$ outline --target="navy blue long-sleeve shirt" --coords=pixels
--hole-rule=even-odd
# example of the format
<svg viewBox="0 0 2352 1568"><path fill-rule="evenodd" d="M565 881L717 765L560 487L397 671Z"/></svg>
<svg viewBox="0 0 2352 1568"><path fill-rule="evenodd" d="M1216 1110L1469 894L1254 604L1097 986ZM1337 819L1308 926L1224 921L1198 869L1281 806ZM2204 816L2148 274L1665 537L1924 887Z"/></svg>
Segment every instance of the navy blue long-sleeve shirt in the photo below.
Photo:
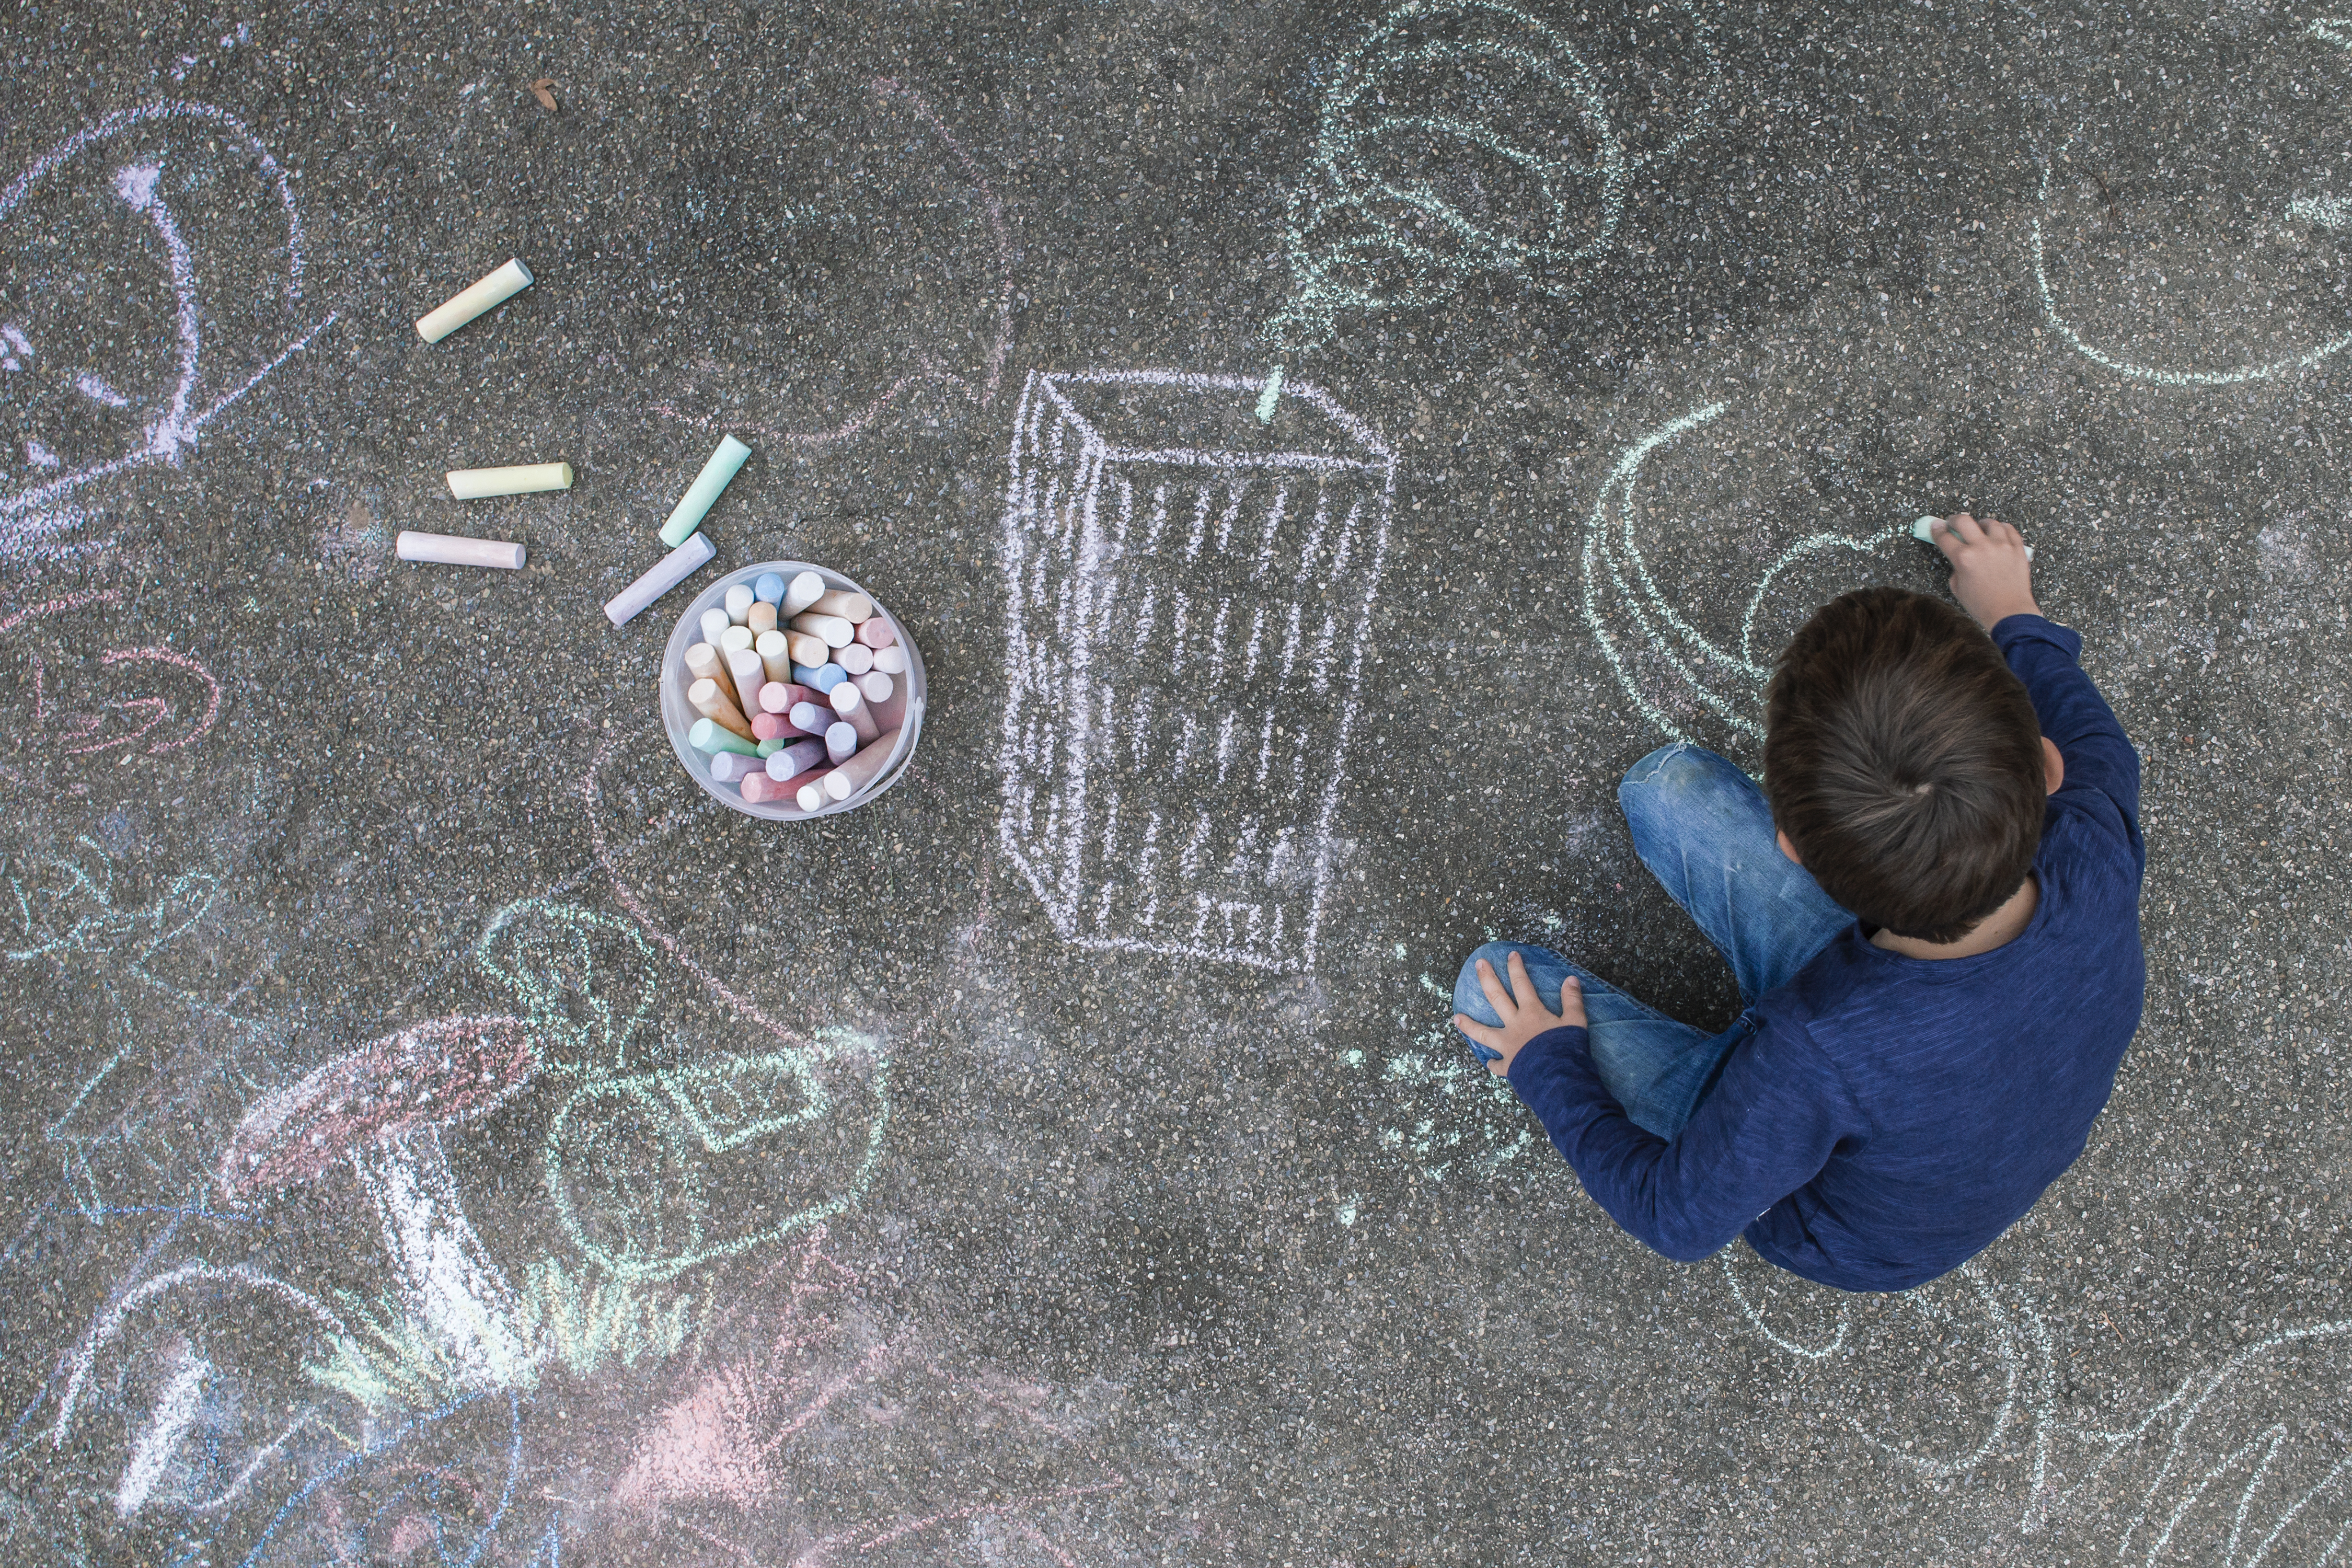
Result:
<svg viewBox="0 0 2352 1568"><path fill-rule="evenodd" d="M2139 760L2109 707L2077 663L2080 637L2037 616L2011 616L1992 632L2065 763L2063 787L2050 797L2035 864L2040 903L2025 931L1999 949L1960 959L1919 960L1872 945L1857 921L1787 983L1757 1001L1758 1029L1731 1051L1717 1082L1676 1138L1665 1142L1629 1121L1593 1068L1583 1027L1559 1027L1533 1039L1515 1057L1508 1078L1595 1200L1633 1237L1678 1261L1704 1258L1743 1233L1760 1256L1801 1276L1850 1291L1906 1289L1958 1267L2022 1215L2083 1151L2141 1014L2146 979L2137 905L2146 851L2137 825Z"/></svg>

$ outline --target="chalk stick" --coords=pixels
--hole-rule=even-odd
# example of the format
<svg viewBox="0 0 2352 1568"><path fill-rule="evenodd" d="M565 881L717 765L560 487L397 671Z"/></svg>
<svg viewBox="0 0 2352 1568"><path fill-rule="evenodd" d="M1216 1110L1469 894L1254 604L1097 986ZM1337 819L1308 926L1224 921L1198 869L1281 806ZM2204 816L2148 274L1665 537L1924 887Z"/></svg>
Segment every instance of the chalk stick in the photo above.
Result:
<svg viewBox="0 0 2352 1568"><path fill-rule="evenodd" d="M437 342L533 283L533 276L519 258L512 258L415 321L415 329L422 339L428 343Z"/></svg>
<svg viewBox="0 0 2352 1568"><path fill-rule="evenodd" d="M832 650L821 638L804 632L784 630L789 658L793 662L814 668L832 661Z"/></svg>
<svg viewBox="0 0 2352 1568"><path fill-rule="evenodd" d="M740 626L747 624L750 608L755 599L749 584L736 584L725 589L724 605L730 624Z"/></svg>
<svg viewBox="0 0 2352 1568"><path fill-rule="evenodd" d="M744 648L723 655L737 692L752 692L752 703L756 707L757 692L767 683L764 668L755 653Z"/></svg>
<svg viewBox="0 0 2352 1568"><path fill-rule="evenodd" d="M716 549L707 538L698 535L670 552L603 607L610 621L617 627L630 620L712 558Z"/></svg>
<svg viewBox="0 0 2352 1568"><path fill-rule="evenodd" d="M781 737L798 739L800 732L795 731L784 714L761 710L751 715L750 721L754 736L761 742Z"/></svg>
<svg viewBox="0 0 2352 1568"><path fill-rule="evenodd" d="M734 688L731 677L718 651L706 642L689 645L684 656L688 671L698 680L707 679L716 682L737 709L748 714L751 705L745 703L741 693Z"/></svg>
<svg viewBox="0 0 2352 1568"><path fill-rule="evenodd" d="M758 754L756 742L741 738L708 717L697 721L689 731L688 742L693 747L707 753L726 751L749 756Z"/></svg>
<svg viewBox="0 0 2352 1568"><path fill-rule="evenodd" d="M829 693L832 689L849 677L839 665L829 662L814 667L795 662L792 672L795 682L811 687L824 693Z"/></svg>
<svg viewBox="0 0 2352 1568"><path fill-rule="evenodd" d="M697 679L688 689L688 702L698 712L747 741L757 739L749 721L720 689L715 680Z"/></svg>
<svg viewBox="0 0 2352 1568"><path fill-rule="evenodd" d="M823 735L842 720L827 702L795 702L785 716L796 731L807 734Z"/></svg>
<svg viewBox="0 0 2352 1568"><path fill-rule="evenodd" d="M857 627L856 641L871 648L878 649L891 646L896 640L896 634L887 621L877 616L861 622Z"/></svg>
<svg viewBox="0 0 2352 1568"><path fill-rule="evenodd" d="M896 676L906 674L911 665L906 648L896 644L876 650L874 668Z"/></svg>
<svg viewBox="0 0 2352 1568"><path fill-rule="evenodd" d="M829 590L812 603L808 609L813 612L836 616L856 624L870 618L876 611L873 602L867 595L847 590Z"/></svg>
<svg viewBox="0 0 2352 1568"><path fill-rule="evenodd" d="M878 737L879 730L860 691L853 682L845 679L828 691L828 699L835 710L855 729L861 743L870 743Z"/></svg>
<svg viewBox="0 0 2352 1568"><path fill-rule="evenodd" d="M796 804L802 811L813 813L821 810L828 802L828 797L824 788L822 781L824 775L820 773L814 779L803 774L803 782L795 781L798 784L794 796Z"/></svg>
<svg viewBox="0 0 2352 1568"><path fill-rule="evenodd" d="M730 434L723 437L658 533L664 544L674 546L697 531L707 512L749 457L750 448Z"/></svg>
<svg viewBox="0 0 2352 1568"><path fill-rule="evenodd" d="M822 577L813 571L799 574L792 580L779 604L780 619L786 621L804 611L828 590Z"/></svg>
<svg viewBox="0 0 2352 1568"><path fill-rule="evenodd" d="M754 642L754 648L764 668L768 681L774 682L789 681L792 665L787 647L788 639L784 634L772 629L759 634Z"/></svg>
<svg viewBox="0 0 2352 1568"><path fill-rule="evenodd" d="M866 646L853 642L835 652L834 659L853 678L870 672L873 668L874 650Z"/></svg>
<svg viewBox="0 0 2352 1568"><path fill-rule="evenodd" d="M772 755L789 743L785 736L779 735L761 740L757 744L757 753L762 760Z"/></svg>
<svg viewBox="0 0 2352 1568"><path fill-rule="evenodd" d="M519 569L525 563L526 548L522 543L477 539L402 530L395 537L395 555L400 561L483 567L510 570Z"/></svg>
<svg viewBox="0 0 2352 1568"><path fill-rule="evenodd" d="M730 626L721 633L717 645L723 657L740 651L751 651L755 646L756 638L747 626Z"/></svg>
<svg viewBox="0 0 2352 1568"><path fill-rule="evenodd" d="M699 620L703 642L717 648L725 631L731 624L723 606L715 606L704 612Z"/></svg>
<svg viewBox="0 0 2352 1568"><path fill-rule="evenodd" d="M806 612L793 617L790 623L792 628L821 638L829 648L842 648L854 641L855 625L843 617L812 612Z"/></svg>
<svg viewBox="0 0 2352 1568"><path fill-rule="evenodd" d="M761 772L747 777L742 781L741 788L745 800L758 803L781 802L794 799L799 789L803 787L800 779L780 782Z"/></svg>
<svg viewBox="0 0 2352 1568"><path fill-rule="evenodd" d="M836 721L824 731L824 745L829 761L836 764L850 759L859 749L859 737L855 726L845 721Z"/></svg>
<svg viewBox="0 0 2352 1568"><path fill-rule="evenodd" d="M771 603L754 600L748 612L744 624L757 636L777 630L775 606Z"/></svg>
<svg viewBox="0 0 2352 1568"><path fill-rule="evenodd" d="M756 579L753 586L754 595L757 600L773 605L779 605L784 596L786 585L780 574L773 573L764 573Z"/></svg>
<svg viewBox="0 0 2352 1568"><path fill-rule="evenodd" d="M771 777L781 782L820 767L827 762L826 747L824 742L812 738L793 741L768 759L766 769Z"/></svg>
<svg viewBox="0 0 2352 1568"><path fill-rule="evenodd" d="M489 468L450 470L445 476L455 499L468 500L567 489L573 484L573 471L570 463L562 461Z"/></svg>
<svg viewBox="0 0 2352 1568"><path fill-rule="evenodd" d="M869 704L887 700L896 692L896 682L894 678L883 672L871 672L852 677L852 682Z"/></svg>
<svg viewBox="0 0 2352 1568"><path fill-rule="evenodd" d="M794 704L803 702L813 703L822 707L829 707L824 699L824 694L814 688L795 683L772 683L761 690L759 700L761 707L772 712L787 713Z"/></svg>
<svg viewBox="0 0 2352 1568"><path fill-rule="evenodd" d="M756 755L749 756L724 751L711 755L709 766L712 777L719 782L739 784L751 773L764 771L765 763Z"/></svg>
<svg viewBox="0 0 2352 1568"><path fill-rule="evenodd" d="M1933 543L1935 526L1945 520L1932 516L1923 516L1916 520L1911 529L1912 536L1920 542ZM2033 549L2030 544L2025 546L2025 553L2029 563L2033 557Z"/></svg>
<svg viewBox="0 0 2352 1568"><path fill-rule="evenodd" d="M845 762L824 775L822 784L828 798L835 801L845 800L854 793L870 784L887 760L897 742L898 731L894 730L868 743Z"/></svg>
<svg viewBox="0 0 2352 1568"><path fill-rule="evenodd" d="M908 689L905 683L891 677L879 675L878 679L894 680L894 689L887 697L867 699L877 723L886 733L898 730L902 725L907 703Z"/></svg>

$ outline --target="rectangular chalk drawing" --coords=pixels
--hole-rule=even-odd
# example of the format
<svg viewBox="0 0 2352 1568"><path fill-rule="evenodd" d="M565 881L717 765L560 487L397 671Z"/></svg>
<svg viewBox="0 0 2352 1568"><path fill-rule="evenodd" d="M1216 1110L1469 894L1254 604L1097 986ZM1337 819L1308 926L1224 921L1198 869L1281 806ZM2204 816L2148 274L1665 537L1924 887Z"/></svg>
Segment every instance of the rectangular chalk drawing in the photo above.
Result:
<svg viewBox="0 0 2352 1568"><path fill-rule="evenodd" d="M1252 378L1154 371L1031 374L1015 420L1004 516L1009 688L1003 722L1002 844L1065 939L1082 947L1178 954L1284 971L1310 968L1333 861L1332 825L1346 770L1370 616L1383 569L1395 473L1395 455L1371 428L1312 384L1291 384L1270 424L1255 416L1264 384Z"/></svg>

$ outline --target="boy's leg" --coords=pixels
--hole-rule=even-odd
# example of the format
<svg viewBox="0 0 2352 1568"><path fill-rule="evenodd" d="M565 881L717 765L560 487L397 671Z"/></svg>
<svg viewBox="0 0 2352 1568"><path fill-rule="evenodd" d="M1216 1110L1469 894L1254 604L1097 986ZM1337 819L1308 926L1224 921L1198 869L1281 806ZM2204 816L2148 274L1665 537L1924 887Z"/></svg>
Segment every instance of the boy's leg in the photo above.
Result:
<svg viewBox="0 0 2352 1568"><path fill-rule="evenodd" d="M1828 897L1811 876L1780 851L1769 806L1755 781L1722 757L1686 743L1655 751L1629 770L1618 792L1637 852L1653 874L1731 963L1744 1005L1787 982L1855 918Z"/></svg>
<svg viewBox="0 0 2352 1568"><path fill-rule="evenodd" d="M1750 1030L1744 1021L1714 1037L1656 1012L1549 950L1524 944L1496 942L1482 946L1466 960L1456 981L1454 1011L1496 1027L1502 1022L1484 993L1475 969L1478 959L1488 960L1507 991L1510 984L1507 959L1514 950L1523 954L1530 980L1546 1006L1557 1011L1563 982L1572 973L1581 983L1591 1056L1604 1084L1635 1123L1664 1138L1674 1138L1713 1081L1724 1058ZM1487 1054L1473 1041L1473 1052Z"/></svg>

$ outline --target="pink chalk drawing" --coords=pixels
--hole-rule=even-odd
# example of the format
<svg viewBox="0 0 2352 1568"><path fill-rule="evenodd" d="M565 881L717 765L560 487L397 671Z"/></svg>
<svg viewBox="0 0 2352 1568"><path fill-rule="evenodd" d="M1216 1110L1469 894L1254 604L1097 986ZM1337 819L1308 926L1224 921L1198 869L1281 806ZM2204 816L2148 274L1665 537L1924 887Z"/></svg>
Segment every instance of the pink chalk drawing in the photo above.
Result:
<svg viewBox="0 0 2352 1568"><path fill-rule="evenodd" d="M715 1364L697 1360L682 1394L661 1408L639 1434L632 1458L609 1489L615 1509L663 1531L671 1551L690 1550L682 1536L731 1561L815 1568L856 1562L995 1563L1027 1560L1072 1568L1078 1563L1050 1518L1057 1506L1125 1487L1127 1479L1083 1454L1076 1425L1054 1419L1045 1388L951 1373L925 1354L915 1333L886 1334L861 1312L859 1275L827 1254L822 1226L706 1324L705 1344L729 1339L747 1304L774 1302L773 1276L789 1275L781 1304L766 1321L764 1342ZM883 1468L862 1464L867 1452L921 1446L931 1462L943 1458L948 1430L984 1436L989 1457L971 1461L975 1474L949 1480L949 1496L905 1497L898 1507L873 1511ZM1034 1470L1040 1450L1096 1473L1055 1487L1006 1487L999 1471ZM789 1542L785 1552L755 1554L745 1540L772 1538ZM856 1477L835 1491L824 1484L831 1474Z"/></svg>
<svg viewBox="0 0 2352 1568"><path fill-rule="evenodd" d="M248 1204L273 1191L314 1181L348 1162L373 1207L408 1317L455 1357L457 1386L511 1387L526 1382L537 1353L518 1326L515 1293L467 1219L441 1139L444 1129L463 1124L505 1104L534 1076L540 1064L529 1025L518 1018L459 1016L404 1027L341 1056L257 1103L238 1126L219 1164L218 1184L228 1202Z"/></svg>
<svg viewBox="0 0 2352 1568"><path fill-rule="evenodd" d="M70 593L0 616L0 669L13 665L19 679L9 683L20 696L16 724L19 751L61 758L95 758L114 751L157 757L187 748L207 736L218 719L222 700L221 684L199 658L161 645L110 647L99 652L94 664L66 652L47 633L61 633L80 612L119 612L124 599L120 590ZM0 763L0 778L16 773Z"/></svg>
<svg viewBox="0 0 2352 1568"><path fill-rule="evenodd" d="M0 191L0 249L24 285L12 290L15 313L0 323L0 406L26 431L21 455L0 453L0 561L20 564L102 555L117 542L87 531L92 517L78 498L92 482L152 464L180 465L217 417L311 343L337 314L303 323L303 226L288 174L268 147L239 119L210 104L162 100L113 113L54 144ZM226 274L252 266L256 247L278 263L279 286L267 308L245 302ZM122 361L118 346L126 319L135 331L152 324L162 347L143 360ZM195 195L212 216L194 240L172 207L174 195ZM167 319L146 320L149 294L171 301ZM216 349L224 335L253 345L223 357Z"/></svg>
<svg viewBox="0 0 2352 1568"><path fill-rule="evenodd" d="M810 429L730 416L714 417L684 411L667 402L655 405L664 416L701 428L752 434L782 447L820 447L850 440L874 427L905 394L928 386L940 387L981 408L989 405L1000 391L1013 337L1013 270L1018 256L998 196L977 163L923 95L890 78L877 78L869 86L877 103L898 102L930 134L966 184L988 231L993 256L986 266L993 287L983 308L993 316L993 330L976 364L957 369L941 361L927 340L919 336L902 351L915 368L898 371L866 400L835 421Z"/></svg>

